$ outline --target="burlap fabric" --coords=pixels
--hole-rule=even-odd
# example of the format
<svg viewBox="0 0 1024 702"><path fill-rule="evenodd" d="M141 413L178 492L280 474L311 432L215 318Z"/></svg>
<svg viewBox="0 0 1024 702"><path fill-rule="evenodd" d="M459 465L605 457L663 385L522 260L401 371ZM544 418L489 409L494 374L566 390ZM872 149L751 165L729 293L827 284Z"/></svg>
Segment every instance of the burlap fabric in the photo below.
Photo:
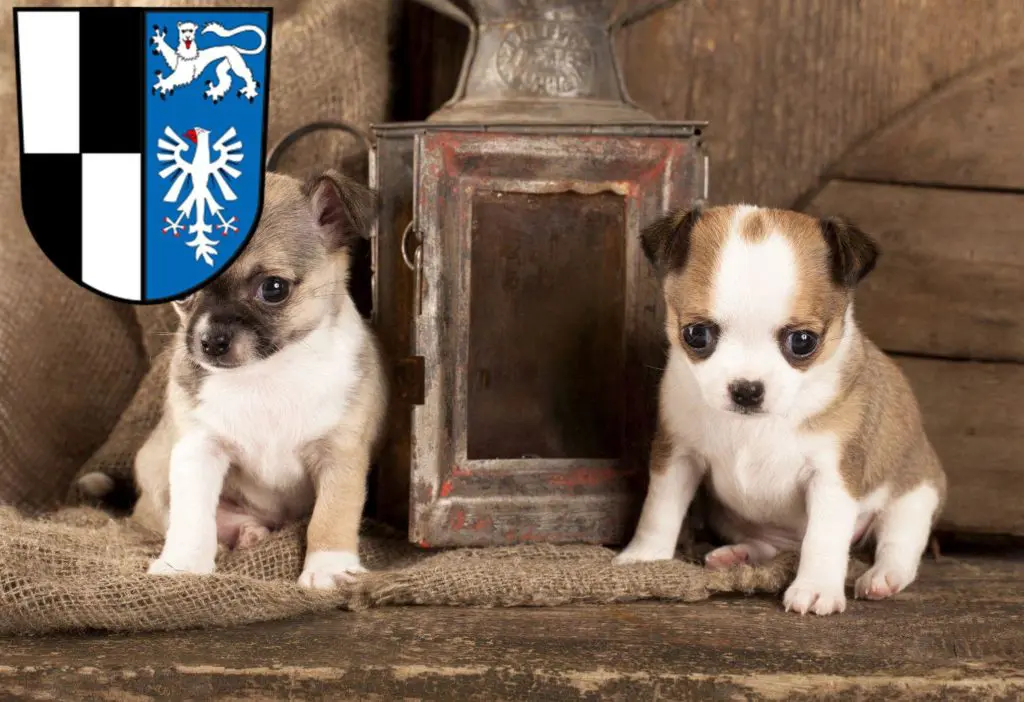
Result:
<svg viewBox="0 0 1024 702"><path fill-rule="evenodd" d="M596 546L533 545L484 549L463 549L437 553L424 552L378 526L366 529L360 553L371 571L352 586L329 593L310 592L296 585L303 557L303 528L298 525L275 534L252 550L221 553L218 574L210 576L146 577L147 562L159 552L159 540L127 523L88 508L68 509L42 521L31 521L0 507L0 634L20 634L93 630L133 632L233 625L285 618L337 608L359 609L386 605L547 606L575 603L615 603L654 598L687 602L705 599L718 592L780 592L792 574L793 558L783 558L766 567L714 571L680 560L627 567L611 566L612 551Z"/></svg>
<svg viewBox="0 0 1024 702"><path fill-rule="evenodd" d="M76 472L91 455L87 471L99 467L123 478L140 434L144 435L158 415L158 377L139 384L177 318L168 307L129 308L91 295L64 278L36 249L21 217L18 172L18 139L11 0L0 0L0 502L34 512L55 506L67 493ZM273 6L274 14L268 144L274 144L286 133L314 119L341 119L362 127L384 118L388 94L388 44L393 3L381 0L240 0L233 5ZM302 177L326 166L358 160L362 145L345 135L333 132L307 136L287 150L279 169ZM83 4L72 0L39 0L32 5L142 6L142 0L102 0ZM160 5L215 5L214 0L167 0ZM54 189L55 207L60 205L59 180Z"/></svg>
<svg viewBox="0 0 1024 702"><path fill-rule="evenodd" d="M16 505L30 511L53 507L63 496L77 468L98 447L133 394L144 369L141 337L132 310L97 297L68 281L37 249L22 218L20 204L18 136L11 2L0 2L0 504ZM54 207L61 207L61 180L56 176L53 189Z"/></svg>

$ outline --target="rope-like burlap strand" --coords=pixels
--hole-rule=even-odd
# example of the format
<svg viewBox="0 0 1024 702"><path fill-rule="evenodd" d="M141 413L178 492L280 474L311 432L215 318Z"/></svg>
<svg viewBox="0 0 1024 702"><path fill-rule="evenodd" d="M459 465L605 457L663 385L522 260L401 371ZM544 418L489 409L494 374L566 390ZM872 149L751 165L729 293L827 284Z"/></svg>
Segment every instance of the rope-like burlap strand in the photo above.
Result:
<svg viewBox="0 0 1024 702"><path fill-rule="evenodd" d="M360 552L371 572L351 586L328 593L309 591L296 585L304 550L302 524L284 529L252 549L220 553L216 575L159 577L145 575L148 562L159 553L160 539L125 521L91 508L69 508L45 518L28 518L6 507L0 510L0 634L20 634L91 630L134 632L234 625L285 618L338 608L361 609L386 605L435 605L500 607L627 602L654 598L688 602L706 599L716 593L780 592L792 574L793 558L781 558L769 566L710 571L697 564L680 560L623 567L611 566L613 551L597 546L530 545L435 552L424 551L377 525L366 526Z"/></svg>

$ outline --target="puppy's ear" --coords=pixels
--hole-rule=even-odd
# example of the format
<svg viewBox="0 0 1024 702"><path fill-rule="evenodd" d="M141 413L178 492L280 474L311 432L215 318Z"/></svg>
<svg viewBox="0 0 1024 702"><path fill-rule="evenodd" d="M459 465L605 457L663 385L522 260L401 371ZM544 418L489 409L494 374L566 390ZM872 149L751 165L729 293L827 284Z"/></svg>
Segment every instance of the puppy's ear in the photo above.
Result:
<svg viewBox="0 0 1024 702"><path fill-rule="evenodd" d="M196 298L196 293L192 293L184 298L172 301L171 306L177 314L180 321L184 322L188 317L194 305Z"/></svg>
<svg viewBox="0 0 1024 702"><path fill-rule="evenodd" d="M643 229L641 233L641 246L647 258L661 275L681 268L685 265L689 250L692 231L702 213L702 205L698 204L689 210L679 210L657 220Z"/></svg>
<svg viewBox="0 0 1024 702"><path fill-rule="evenodd" d="M352 245L357 239L368 237L371 225L376 212L376 197L372 191L334 170L329 170L307 182L305 189L305 193L311 204L315 222L328 248L333 250Z"/></svg>
<svg viewBox="0 0 1024 702"><path fill-rule="evenodd" d="M850 222L838 217L829 217L821 220L820 225L828 247L833 281L840 287L853 288L874 269L880 252L877 244L872 238Z"/></svg>

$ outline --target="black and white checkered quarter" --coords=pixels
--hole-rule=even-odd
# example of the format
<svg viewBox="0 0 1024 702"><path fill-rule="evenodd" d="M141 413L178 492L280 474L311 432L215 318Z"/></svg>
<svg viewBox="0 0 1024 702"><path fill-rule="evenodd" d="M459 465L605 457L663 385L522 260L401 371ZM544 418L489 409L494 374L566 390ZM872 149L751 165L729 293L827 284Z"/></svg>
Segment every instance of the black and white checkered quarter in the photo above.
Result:
<svg viewBox="0 0 1024 702"><path fill-rule="evenodd" d="M121 7L70 10L18 9L15 13L22 151L21 168L23 213L41 249L66 275L103 294L123 300L142 300L144 285L143 203L144 181L143 151L145 95L140 88L144 83L145 49L144 10L128 11Z"/></svg>

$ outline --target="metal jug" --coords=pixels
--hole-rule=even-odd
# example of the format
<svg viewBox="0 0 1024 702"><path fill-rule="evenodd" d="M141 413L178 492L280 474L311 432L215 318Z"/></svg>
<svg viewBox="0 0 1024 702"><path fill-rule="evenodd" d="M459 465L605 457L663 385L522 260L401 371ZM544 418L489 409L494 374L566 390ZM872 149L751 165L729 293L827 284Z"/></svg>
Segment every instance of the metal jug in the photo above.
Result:
<svg viewBox="0 0 1024 702"><path fill-rule="evenodd" d="M454 123L613 123L653 121L653 117L638 107L629 97L613 47L617 32L680 0L652 0L614 18L613 13L619 0L416 0L469 28L469 43L454 96L427 121Z"/></svg>

